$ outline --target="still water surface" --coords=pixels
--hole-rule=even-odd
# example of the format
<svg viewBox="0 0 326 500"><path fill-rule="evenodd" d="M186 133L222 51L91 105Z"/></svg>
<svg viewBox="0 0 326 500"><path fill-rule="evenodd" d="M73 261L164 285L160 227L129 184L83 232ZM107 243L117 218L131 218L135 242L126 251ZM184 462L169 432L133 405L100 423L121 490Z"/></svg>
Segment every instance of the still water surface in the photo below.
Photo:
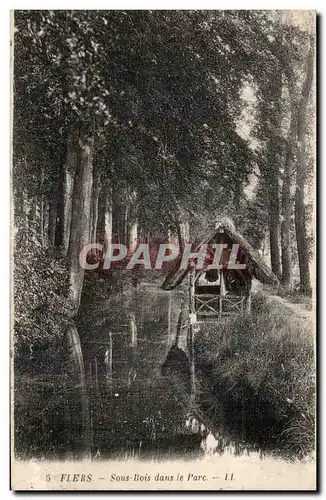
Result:
<svg viewBox="0 0 326 500"><path fill-rule="evenodd" d="M171 356L171 347L177 342L179 348L187 352L186 329L182 329L180 337L176 340L178 317L185 300L183 292L165 292L154 286L147 285L136 288L132 297L123 295L108 300L103 309L103 316L100 321L101 325L95 325L84 339L85 362L91 396L92 448L96 457L127 457L162 458L172 456L194 457L202 453L200 445L206 429L203 423L194 417L190 409L190 400L189 367L185 356L180 356L180 351ZM168 364L162 375L162 368L170 351L170 358Z"/></svg>

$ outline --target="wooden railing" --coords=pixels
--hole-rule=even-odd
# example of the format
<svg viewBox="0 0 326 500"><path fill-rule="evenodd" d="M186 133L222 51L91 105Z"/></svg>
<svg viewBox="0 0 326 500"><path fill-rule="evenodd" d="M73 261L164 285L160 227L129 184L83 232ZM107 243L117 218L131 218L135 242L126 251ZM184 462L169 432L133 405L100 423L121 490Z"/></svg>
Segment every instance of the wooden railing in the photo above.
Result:
<svg viewBox="0 0 326 500"><path fill-rule="evenodd" d="M239 315L246 310L247 302L247 296L239 296L229 295L223 296L208 294L195 294L194 298L195 300L195 312L199 320L202 318L216 318Z"/></svg>

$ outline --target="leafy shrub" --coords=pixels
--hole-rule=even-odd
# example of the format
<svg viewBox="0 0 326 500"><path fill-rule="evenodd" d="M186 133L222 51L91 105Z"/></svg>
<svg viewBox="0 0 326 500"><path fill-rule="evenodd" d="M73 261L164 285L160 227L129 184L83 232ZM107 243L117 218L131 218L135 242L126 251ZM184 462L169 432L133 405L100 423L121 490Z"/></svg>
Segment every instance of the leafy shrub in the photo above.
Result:
<svg viewBox="0 0 326 500"><path fill-rule="evenodd" d="M212 324L203 325L197 336L195 348L199 376L209 389L215 400L223 408L225 424L242 439L250 443L256 442L263 448L278 451L289 457L298 456L302 457L314 448L314 348L311 325L308 320L297 317L292 311L269 298L258 295L253 299L253 315L246 315L220 325Z"/></svg>
<svg viewBox="0 0 326 500"><path fill-rule="evenodd" d="M14 340L16 368L27 368L27 364L33 361L33 357L40 368L45 362L47 374L51 370L50 365L56 366L56 361L60 362L60 350L66 327L69 321L69 304L68 300L69 284L69 276L61 255L52 248L44 249L36 238L23 238L23 234L18 232L14 252L13 286L14 292Z"/></svg>

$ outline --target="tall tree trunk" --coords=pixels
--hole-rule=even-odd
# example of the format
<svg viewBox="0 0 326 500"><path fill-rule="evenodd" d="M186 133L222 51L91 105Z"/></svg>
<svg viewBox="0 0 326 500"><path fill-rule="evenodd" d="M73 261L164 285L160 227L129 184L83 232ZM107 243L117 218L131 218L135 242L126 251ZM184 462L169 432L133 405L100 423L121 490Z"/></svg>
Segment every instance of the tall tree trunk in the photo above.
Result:
<svg viewBox="0 0 326 500"><path fill-rule="evenodd" d="M65 255L67 256L70 242L70 238L72 219L73 201L74 183L75 179L73 174L69 167L64 169L64 204L65 210L64 210L63 233L63 250Z"/></svg>
<svg viewBox="0 0 326 500"><path fill-rule="evenodd" d="M111 242L112 238L112 187L107 185L103 185L101 189L99 197L98 217L97 232L97 242L104 244L105 248Z"/></svg>
<svg viewBox="0 0 326 500"><path fill-rule="evenodd" d="M89 239L90 212L93 178L93 165L92 161L93 147L93 139L83 128L79 128L79 134L78 149L76 171L75 170L72 206L71 225L68 252L68 257L70 264L70 283L71 315L75 318L79 308L84 277L85 270L79 265L79 253ZM91 438L90 411L86 385L84 363L80 339L77 329L74 327L68 329L67 336L67 340L75 375L79 381L80 387L82 417L83 429L83 451L85 456L89 457L91 453Z"/></svg>
<svg viewBox="0 0 326 500"><path fill-rule="evenodd" d="M184 212L183 214L180 208L178 208L178 214L175 219L175 225L176 231L179 247L180 249L185 247L185 244L189 242L190 236L189 223L187 220L183 220L184 219ZM182 220L184 221L182 223L181 220Z"/></svg>
<svg viewBox="0 0 326 500"><path fill-rule="evenodd" d="M181 250L185 245L185 241L184 241L182 232L181 227L181 223L177 222L176 225L176 229L178 241L179 249Z"/></svg>
<svg viewBox="0 0 326 500"><path fill-rule="evenodd" d="M296 154L296 107L294 101L294 83L292 78L288 78L289 95L291 102L291 115L289 131L288 146L283 176L282 195L282 212L281 235L282 263L282 285L286 288L291 288L293 279L292 266L291 235L291 223L292 209L293 209L291 197L292 179L294 168L294 161Z"/></svg>
<svg viewBox="0 0 326 500"><path fill-rule="evenodd" d="M136 249L138 241L138 220L134 218L129 229L129 248L130 252L134 252L135 248Z"/></svg>
<svg viewBox="0 0 326 500"><path fill-rule="evenodd" d="M67 159L61 159L62 164L60 172L59 185L57 201L57 221L55 239L55 245L62 248L63 254L67 257L69 244L72 212L72 206L74 183L74 177L79 159L79 148L77 132L75 128L71 128L67 141Z"/></svg>
<svg viewBox="0 0 326 500"><path fill-rule="evenodd" d="M71 297L74 310L77 313L80 303L81 294L85 270L79 265L79 254L82 249L89 241L90 212L93 178L93 166L92 162L93 144L93 138L88 135L82 128L79 137L79 159L75 173L72 206L72 210L70 234L68 253L68 257L70 264Z"/></svg>
<svg viewBox="0 0 326 500"><path fill-rule="evenodd" d="M64 159L61 159L59 178L57 189L56 206L56 219L55 228L54 245L63 249L64 245L64 223L65 211L64 194L65 192L64 187L65 171L66 167ZM67 145L67 159L69 156L69 142Z"/></svg>
<svg viewBox="0 0 326 500"><path fill-rule="evenodd" d="M167 242L172 244L177 245L179 241L178 240L177 232L176 231L169 228L167 232Z"/></svg>
<svg viewBox="0 0 326 500"><path fill-rule="evenodd" d="M274 274L281 280L280 252L280 246L279 242L280 228L279 200L279 191L278 180L276 176L272 180L270 187L269 221L270 245L271 267Z"/></svg>
<svg viewBox="0 0 326 500"><path fill-rule="evenodd" d="M180 224L180 229L182 236L182 238L185 243L189 243L190 238L189 229L189 222L187 221L185 221Z"/></svg>
<svg viewBox="0 0 326 500"><path fill-rule="evenodd" d="M307 110L310 94L312 87L314 72L314 47L311 45L308 52L307 60L306 77L302 89L298 110L298 156L296 178L295 207L295 226L299 265L300 275L300 284L302 292L308 294L311 288L310 280L309 259L309 251L307 242L306 219L305 194L304 191L306 180L306 140L305 140L307 120Z"/></svg>
<svg viewBox="0 0 326 500"><path fill-rule="evenodd" d="M128 247L130 252L132 252L136 249L138 241L138 208L137 193L138 192L134 191L129 194L129 205L128 222L127 227L128 225Z"/></svg>
<svg viewBox="0 0 326 500"><path fill-rule="evenodd" d="M297 155L297 114L296 91L295 86L296 84L293 72L289 71L289 67L285 72L287 80L290 103L290 121L288 139L288 146L283 176L282 197L282 216L281 235L282 257L282 285L287 288L291 288L293 279L292 264L291 237L291 219L293 208L291 196L292 192L292 180L294 169L295 159Z"/></svg>
<svg viewBox="0 0 326 500"><path fill-rule="evenodd" d="M98 214L99 197L100 189L100 179L98 175L94 180L93 189L92 204L93 210L92 208L93 216L92 222L91 241L94 243L98 242L97 241L97 236Z"/></svg>
<svg viewBox="0 0 326 500"><path fill-rule="evenodd" d="M112 187L109 187L107 193L106 202L106 206L104 218L104 228L105 240L104 240L106 245L110 243L112 239L112 227L113 223L112 216Z"/></svg>
<svg viewBox="0 0 326 500"><path fill-rule="evenodd" d="M94 243L98 243L97 238L97 230L99 214L99 206L100 184L100 177L98 173L93 174L93 184L91 204L90 233L90 242ZM96 255L98 250L92 250L92 253Z"/></svg>
<svg viewBox="0 0 326 500"><path fill-rule="evenodd" d="M122 243L126 245L127 247L128 243L128 226L130 210L130 200L127 186L124 190L125 196L125 200L124 198L122 206L123 212L122 226L123 228L122 232L123 236Z"/></svg>
<svg viewBox="0 0 326 500"><path fill-rule="evenodd" d="M282 276L281 267L280 242L280 188L279 183L280 177L281 155L281 147L280 142L282 119L282 77L281 72L277 72L273 77L273 82L270 82L270 85L267 104L272 105L272 113L268 120L270 128L269 132L270 137L267 154L267 159L268 171L266 172L268 181L269 203L269 221L270 243L271 265L273 273L281 280Z"/></svg>
<svg viewBox="0 0 326 500"><path fill-rule="evenodd" d="M127 190L125 185L121 184L113 192L113 209L112 207L113 215L113 237L116 242L126 245L127 243L127 227L129 208L129 198Z"/></svg>
<svg viewBox="0 0 326 500"><path fill-rule="evenodd" d="M41 208L40 197L39 195L35 195L32 199L32 205L31 220L32 232L34 239L40 242L41 240L43 224L41 214Z"/></svg>
<svg viewBox="0 0 326 500"><path fill-rule="evenodd" d="M291 153L289 151L284 170L282 193L282 212L281 235L282 265L282 284L284 288L292 288L292 263L291 240L291 215L292 211L291 202L291 178L293 167L293 159L290 157Z"/></svg>

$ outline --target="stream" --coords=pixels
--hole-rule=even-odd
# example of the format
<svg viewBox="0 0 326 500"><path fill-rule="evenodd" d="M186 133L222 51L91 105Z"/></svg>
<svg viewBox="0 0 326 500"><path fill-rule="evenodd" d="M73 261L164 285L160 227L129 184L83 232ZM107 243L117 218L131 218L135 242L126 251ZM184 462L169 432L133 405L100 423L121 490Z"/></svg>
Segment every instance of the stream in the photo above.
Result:
<svg viewBox="0 0 326 500"><path fill-rule="evenodd" d="M181 329L180 337L176 339L179 314L184 302L184 295L183 291L165 292L153 285L145 284L136 288L127 298L123 295L108 300L104 307L100 321L83 340L83 346L90 397L93 457L98 458L116 457L121 458L134 457L160 459L175 456L194 458L202 453L202 441L207 432L206 425L193 415L190 407L192 387L190 383L186 328Z"/></svg>
<svg viewBox="0 0 326 500"><path fill-rule="evenodd" d="M99 306L100 314L80 329L89 401L91 459L102 463L126 460L154 462L169 461L171 466L175 460L193 460L211 464L224 472L234 471L237 477L249 466L252 474L245 474L241 480L249 489L270 482L272 489L276 487L275 478L284 483L286 489L290 483L297 486L304 477L301 461L291 464L276 457L263 454L256 446L250 449L226 432L222 408L219 412L219 429L215 428L198 406L198 400L194 399L190 381L187 342L187 328L182 328L176 340L180 310L185 307L187 296L184 290L167 292L152 284L143 284L131 291L113 295ZM63 374L36 373L31 370L29 375L23 375L15 380L15 408L18 416L15 420L15 440L19 445L15 451L19 459L74 461L83 458L83 428L81 416L80 386L72 386L70 378ZM307 474L313 474L314 461L309 458L304 465ZM280 462L285 474L279 476Z"/></svg>
<svg viewBox="0 0 326 500"><path fill-rule="evenodd" d="M91 459L124 459L169 460L173 458L191 459L218 454L245 455L253 452L262 454L257 445L249 446L227 429L226 415L221 404L213 400L208 387L203 387L197 378L192 379L189 358L187 336L187 290L164 291L154 284L144 283L120 293L113 294L99 303L95 315L84 305L87 316L78 328L82 346L88 399L87 426L83 424L83 412L79 383L73 382L66 369L53 373L36 372L31 363L30 374L16 378L15 409L21 418L15 420L15 436L20 448L16 450L21 458L78 459L84 456L85 449L90 450ZM208 415L212 410L212 404L215 424L211 422ZM179 313L185 311L181 327ZM84 434L86 427L89 432Z"/></svg>

